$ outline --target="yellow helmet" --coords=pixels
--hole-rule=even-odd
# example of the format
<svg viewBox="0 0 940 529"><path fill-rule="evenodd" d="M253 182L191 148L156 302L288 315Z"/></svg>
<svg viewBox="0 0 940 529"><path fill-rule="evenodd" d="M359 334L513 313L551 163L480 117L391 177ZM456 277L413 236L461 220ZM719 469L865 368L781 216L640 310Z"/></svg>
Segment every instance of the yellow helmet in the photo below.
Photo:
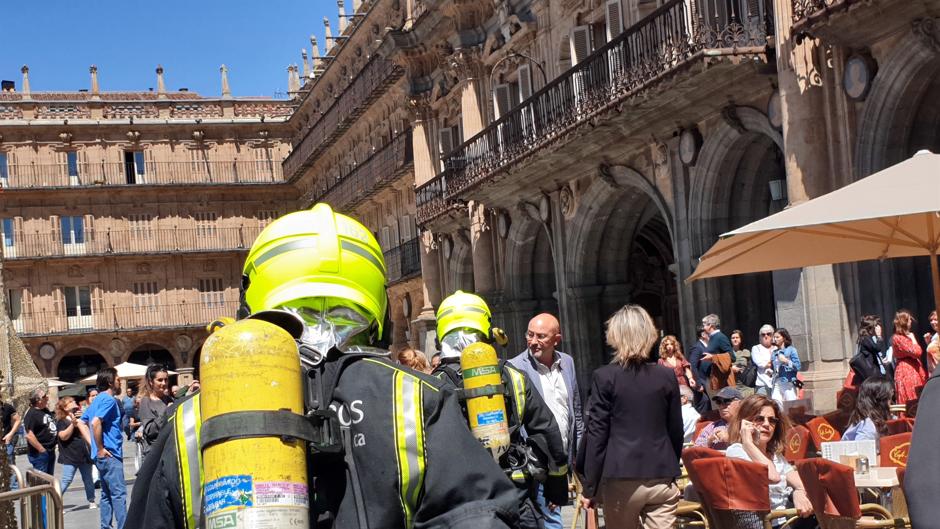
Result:
<svg viewBox="0 0 940 529"><path fill-rule="evenodd" d="M387 307L387 296L385 286L387 271L380 246L366 227L350 217L333 212L328 204L318 203L311 209L288 214L274 221L259 234L252 246L244 266L245 286L244 299L252 314L265 310L274 309L305 298L331 297L349 301L363 310L378 326L378 336L382 335Z"/></svg>
<svg viewBox="0 0 940 529"><path fill-rule="evenodd" d="M437 336L440 341L450 332L459 328L465 328L478 331L489 340L491 325L491 312L485 301L478 295L457 290L441 302L437 312Z"/></svg>

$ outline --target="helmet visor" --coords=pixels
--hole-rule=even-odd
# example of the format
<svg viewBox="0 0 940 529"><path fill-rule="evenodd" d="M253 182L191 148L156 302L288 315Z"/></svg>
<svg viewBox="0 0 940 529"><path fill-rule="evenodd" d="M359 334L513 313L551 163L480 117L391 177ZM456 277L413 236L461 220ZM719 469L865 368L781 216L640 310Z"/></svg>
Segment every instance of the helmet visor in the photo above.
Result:
<svg viewBox="0 0 940 529"><path fill-rule="evenodd" d="M362 313L367 312L344 299L323 297L321 298L306 298L293 302L288 306L280 307L284 310L296 314L304 323L304 331L299 341L324 356L334 347L344 352L361 335L370 328L370 319Z"/></svg>
<svg viewBox="0 0 940 529"><path fill-rule="evenodd" d="M441 342L441 354L442 358L459 358L463 350L468 346L474 343L485 341L483 334L478 331L466 328L458 328L446 334Z"/></svg>

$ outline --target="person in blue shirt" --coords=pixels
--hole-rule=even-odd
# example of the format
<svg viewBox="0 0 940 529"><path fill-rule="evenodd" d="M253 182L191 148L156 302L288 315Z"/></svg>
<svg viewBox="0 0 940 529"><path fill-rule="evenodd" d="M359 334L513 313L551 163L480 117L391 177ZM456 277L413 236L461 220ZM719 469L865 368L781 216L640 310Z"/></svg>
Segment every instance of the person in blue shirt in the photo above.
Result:
<svg viewBox="0 0 940 529"><path fill-rule="evenodd" d="M891 419L890 406L894 398L895 391L893 382L885 376L874 376L863 381L860 387L856 406L849 419L849 426L841 438L846 441L874 440L877 448L880 436L887 433L887 422Z"/></svg>
<svg viewBox="0 0 940 529"><path fill-rule="evenodd" d="M101 487L100 510L101 529L111 529L112 517L116 524L115 529L123 529L127 511L126 504L126 484L123 470L122 435L121 427L122 415L121 405L115 397L121 390L121 380L115 368L107 367L98 372L96 384L99 394L83 414L81 418L89 427L92 433L91 446L91 454L100 476Z"/></svg>
<svg viewBox="0 0 940 529"><path fill-rule="evenodd" d="M791 337L787 329L781 327L774 332L773 341L777 348L773 355L772 360L774 379L772 399L780 403L798 399L797 385L797 374L800 370L801 364L797 349L793 347Z"/></svg>

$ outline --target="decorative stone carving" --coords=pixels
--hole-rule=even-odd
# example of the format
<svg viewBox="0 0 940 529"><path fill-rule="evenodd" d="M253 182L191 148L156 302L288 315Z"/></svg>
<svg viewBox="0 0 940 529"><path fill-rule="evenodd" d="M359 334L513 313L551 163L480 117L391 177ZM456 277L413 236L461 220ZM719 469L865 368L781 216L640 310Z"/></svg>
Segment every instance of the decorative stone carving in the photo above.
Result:
<svg viewBox="0 0 940 529"><path fill-rule="evenodd" d="M453 69L460 80L468 80L482 77L484 71L482 60L482 50L478 47L469 47L456 49L449 59L450 67Z"/></svg>
<svg viewBox="0 0 940 529"><path fill-rule="evenodd" d="M747 130L737 113L737 107L734 105L728 105L722 109L721 114L722 119L733 129L740 134L745 134Z"/></svg>
<svg viewBox="0 0 940 529"><path fill-rule="evenodd" d="M70 132L61 132L58 136L61 141L65 143L71 143L73 136L74 135Z"/></svg>
<svg viewBox="0 0 940 529"><path fill-rule="evenodd" d="M576 206L574 192L570 185L566 185L560 190L559 197L562 215L567 219L572 217L576 210Z"/></svg>
<svg viewBox="0 0 940 529"><path fill-rule="evenodd" d="M175 344L177 348L180 352L185 353L189 351L193 344L193 339L189 336L184 334L180 334L175 339Z"/></svg>
<svg viewBox="0 0 940 529"><path fill-rule="evenodd" d="M78 265L71 265L68 269L68 277L83 277L83 273L82 268Z"/></svg>
<svg viewBox="0 0 940 529"><path fill-rule="evenodd" d="M937 19L932 18L916 19L912 24L912 31L924 44L936 53L940 53L940 24L938 24Z"/></svg>
<svg viewBox="0 0 940 529"><path fill-rule="evenodd" d="M115 338L111 340L109 346L109 350L110 354L114 357L121 357L124 353L126 349L126 345L120 338Z"/></svg>
<svg viewBox="0 0 940 529"><path fill-rule="evenodd" d="M424 121L431 118L431 98L429 93L425 92L420 94L413 95L409 97L409 110L413 121Z"/></svg>
<svg viewBox="0 0 940 529"><path fill-rule="evenodd" d="M135 130L131 130L126 133L126 135L129 141L134 142L139 142L140 138L141 138L141 134L139 131Z"/></svg>
<svg viewBox="0 0 940 529"><path fill-rule="evenodd" d="M652 162L657 166L663 166L667 164L668 160L668 147L663 143L653 139L650 144L650 149Z"/></svg>
<svg viewBox="0 0 940 529"><path fill-rule="evenodd" d="M210 260L204 262L203 269L204 272L212 272L216 271L216 265L215 261Z"/></svg>
<svg viewBox="0 0 940 529"><path fill-rule="evenodd" d="M151 267L149 263L139 263L136 268L137 269L137 273L140 274L146 275L151 273Z"/></svg>

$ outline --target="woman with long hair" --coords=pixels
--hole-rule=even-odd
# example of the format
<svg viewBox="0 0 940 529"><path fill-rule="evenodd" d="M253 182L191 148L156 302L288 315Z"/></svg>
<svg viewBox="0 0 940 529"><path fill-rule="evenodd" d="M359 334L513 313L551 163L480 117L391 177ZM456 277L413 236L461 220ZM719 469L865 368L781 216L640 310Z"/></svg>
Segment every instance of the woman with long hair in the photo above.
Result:
<svg viewBox="0 0 940 529"><path fill-rule="evenodd" d="M431 371L430 365L426 356L423 352L415 350L411 348L405 348L398 353L397 357L400 364L423 373L430 373Z"/></svg>
<svg viewBox="0 0 940 529"><path fill-rule="evenodd" d="M742 394L745 397L755 392L755 388L746 384L744 374L751 362L751 350L744 345L743 331L737 329L732 331L729 337L731 342L733 352L735 359L732 369L735 375L736 387Z"/></svg>
<svg viewBox="0 0 940 529"><path fill-rule="evenodd" d="M780 403L798 399L797 386L797 377L801 364L797 349L792 344L792 339L787 329L779 327L774 334L773 341L777 348L773 356L773 368L775 380L773 387L772 398Z"/></svg>
<svg viewBox="0 0 940 529"><path fill-rule="evenodd" d="M683 427L679 389L674 370L650 362L650 356L657 339L657 331L648 313L639 305L627 305L615 313L607 322L606 342L615 350L612 364L596 369L592 376L592 389L587 406L585 436L578 455L578 467L583 475L584 495L583 505L589 507L596 502L603 503L607 527L631 529L642 525L647 528L673 527L680 495L675 480L680 474L678 462L683 442Z"/></svg>
<svg viewBox="0 0 940 529"><path fill-rule="evenodd" d="M860 386L856 405L849 418L849 426L841 438L846 441L873 440L877 442L881 435L887 434L887 422L891 418L890 407L895 393L894 384L887 378L880 375L866 379Z"/></svg>
<svg viewBox="0 0 940 529"><path fill-rule="evenodd" d="M812 506L808 499L804 486L795 468L783 457L784 443L790 425L788 417L783 414L780 403L763 395L756 394L743 399L729 428L729 438L732 444L727 449L726 456L750 461L766 465L770 483L769 492L772 511L789 508L791 493L793 505L801 516L805 517L812 513ZM761 527L761 521L758 517L748 518L753 513L741 513L743 525L747 527ZM778 518L773 525L778 525L785 520Z"/></svg>
<svg viewBox="0 0 940 529"><path fill-rule="evenodd" d="M890 366L886 365L886 358L887 344L881 335L880 329L882 324L880 317L873 315L863 315L860 321L858 331L858 344L857 351L863 361L853 363L852 367L854 372L853 385L857 387L866 379L875 376L891 376Z"/></svg>
<svg viewBox="0 0 940 529"><path fill-rule="evenodd" d="M913 332L913 326L916 322L910 311L902 309L896 313L894 320L895 333L891 341L895 366L895 383L896 399L898 404L905 404L910 400L918 398L917 392L926 382L926 373L921 362L922 348L918 343Z"/></svg>
<svg viewBox="0 0 940 529"><path fill-rule="evenodd" d="M659 357L658 364L669 368L673 370L679 384L694 388L696 383L691 370L691 365L684 356L677 338L673 335L667 335L661 340L659 348Z"/></svg>
<svg viewBox="0 0 940 529"><path fill-rule="evenodd" d="M60 485L61 494L64 495L74 478L76 471L81 474L87 500L90 509L98 508L95 499L95 490L90 453L90 434L84 422L80 420L81 409L72 397L63 397L58 400L55 409L56 424L58 441L60 447L58 460L63 466L63 470Z"/></svg>
<svg viewBox="0 0 940 529"><path fill-rule="evenodd" d="M164 365L152 364L147 367L140 391L140 401L138 413L141 426L136 433L136 438L141 442L142 455L146 456L149 452L152 444L157 438L161 429L166 421L165 413L168 405L172 403L172 399L168 389L168 370Z"/></svg>

